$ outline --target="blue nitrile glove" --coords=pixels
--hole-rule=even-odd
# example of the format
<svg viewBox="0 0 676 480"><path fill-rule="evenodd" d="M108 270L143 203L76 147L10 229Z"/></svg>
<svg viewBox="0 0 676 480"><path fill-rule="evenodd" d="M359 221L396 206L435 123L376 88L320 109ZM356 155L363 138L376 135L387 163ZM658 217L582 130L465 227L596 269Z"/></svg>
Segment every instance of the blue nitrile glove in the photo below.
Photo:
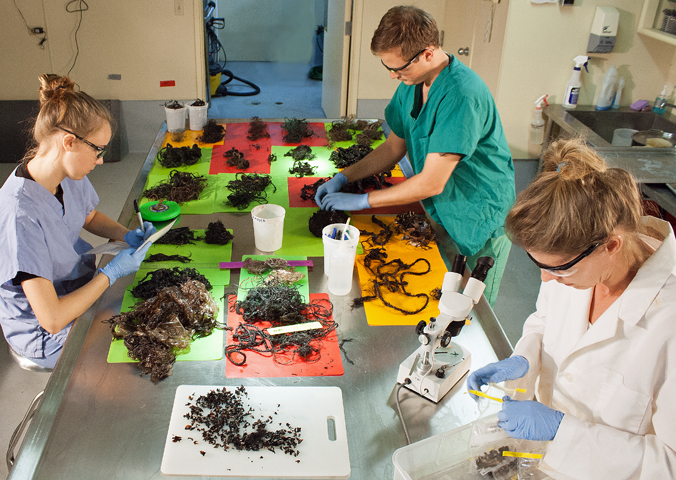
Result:
<svg viewBox="0 0 676 480"><path fill-rule="evenodd" d="M502 409L498 414L499 421L497 425L502 428L513 438L540 441L550 441L554 439L565 413L550 408L536 401L516 401L507 396L504 396Z"/></svg>
<svg viewBox="0 0 676 480"><path fill-rule="evenodd" d="M339 193L331 193L325 196L322 203L321 208L325 210L333 210L356 211L370 208L370 206L367 193L363 194Z"/></svg>
<svg viewBox="0 0 676 480"><path fill-rule="evenodd" d="M326 210L326 208L322 204L323 199L327 194L339 192L343 186L347 185L348 181L344 174L338 171L333 178L319 187L315 196L315 201L317 205Z"/></svg>
<svg viewBox="0 0 676 480"><path fill-rule="evenodd" d="M154 226L151 222L144 222L143 225L146 232L142 231L140 227L134 230L131 230L125 234L124 239L126 243L133 247L137 248L148 238L156 232L156 228Z"/></svg>
<svg viewBox="0 0 676 480"><path fill-rule="evenodd" d="M102 273L108 277L110 286L119 278L135 273L144 259L147 252L151 245L151 242L137 252L136 253L136 248L129 248L122 251L117 254L103 269L99 269L99 273Z"/></svg>
<svg viewBox="0 0 676 480"><path fill-rule="evenodd" d="M509 380L514 380L523 377L529 371L529 362L522 356L516 355L498 362L492 363L473 372L469 376L467 380L468 390L481 391L481 387L488 384L489 382L496 383ZM470 393L474 399L478 401L478 397Z"/></svg>

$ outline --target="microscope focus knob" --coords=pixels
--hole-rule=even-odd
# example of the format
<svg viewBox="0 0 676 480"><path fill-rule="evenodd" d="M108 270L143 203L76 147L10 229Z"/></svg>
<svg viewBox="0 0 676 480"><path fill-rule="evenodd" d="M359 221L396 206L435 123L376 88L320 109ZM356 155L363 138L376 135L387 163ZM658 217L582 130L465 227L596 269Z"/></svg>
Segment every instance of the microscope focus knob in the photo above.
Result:
<svg viewBox="0 0 676 480"><path fill-rule="evenodd" d="M423 332L427 324L426 323L424 320L421 320L416 326L415 330L416 334L421 335Z"/></svg>
<svg viewBox="0 0 676 480"><path fill-rule="evenodd" d="M430 343L430 339L428 335L424 333L423 333L419 335L419 342L423 345L427 345Z"/></svg>
<svg viewBox="0 0 676 480"><path fill-rule="evenodd" d="M440 341L440 345L445 348L446 347L450 344L452 336L451 335L447 330L443 335Z"/></svg>

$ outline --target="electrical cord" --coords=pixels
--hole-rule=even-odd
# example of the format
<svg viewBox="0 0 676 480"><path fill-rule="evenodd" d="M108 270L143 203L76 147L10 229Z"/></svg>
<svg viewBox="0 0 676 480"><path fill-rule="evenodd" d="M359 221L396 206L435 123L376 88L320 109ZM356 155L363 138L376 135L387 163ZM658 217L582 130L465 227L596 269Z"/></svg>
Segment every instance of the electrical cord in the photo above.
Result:
<svg viewBox="0 0 676 480"><path fill-rule="evenodd" d="M68 71L66 75L68 76L74 67L76 63L77 59L79 55L79 46L77 38L77 35L80 28L83 16L83 12L88 10L89 8L88 4L83 0L71 0L66 4L65 8L68 13L80 13L78 24L74 36L76 48L76 54L72 65ZM76 9L69 9L70 5L75 3L79 1L79 7Z"/></svg>
<svg viewBox="0 0 676 480"><path fill-rule="evenodd" d="M40 41L38 45L43 51L45 49L44 44L47 39L46 38L46 33L40 38L29 26L22 12L16 2L16 0L12 0L23 21L29 33L39 39Z"/></svg>
<svg viewBox="0 0 676 480"><path fill-rule="evenodd" d="M395 394L395 401L399 417L406 437L407 443L410 446L411 442L407 427L404 419L400 404L399 393L402 387L411 383L411 381L409 378L405 378L404 383L397 383L397 386Z"/></svg>

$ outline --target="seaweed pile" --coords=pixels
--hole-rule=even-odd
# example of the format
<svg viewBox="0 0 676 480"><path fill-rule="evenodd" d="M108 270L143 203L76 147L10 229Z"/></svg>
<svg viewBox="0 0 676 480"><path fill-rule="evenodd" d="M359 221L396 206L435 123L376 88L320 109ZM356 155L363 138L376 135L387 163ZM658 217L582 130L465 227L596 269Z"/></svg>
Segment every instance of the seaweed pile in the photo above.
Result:
<svg viewBox="0 0 676 480"><path fill-rule="evenodd" d="M369 235L368 239L361 242L366 254L363 261L365 268L374 276L366 282L368 294L354 299L352 307L361 307L365 302L378 299L386 306L407 315L411 315L419 313L426 308L432 294L420 293L412 293L407 290L408 281L406 279L407 275L421 276L431 272L431 265L427 259L420 257L408 265L399 258L387 261L387 253L383 247L396 233L402 233L405 239L415 239L412 245L428 248L429 242L434 241L434 237L428 238L429 234L426 229L429 224L416 218L411 212L398 215L392 224L386 224L372 215L372 222L382 228L379 232L362 231L360 235ZM399 293L407 297L421 299L422 305L418 308L412 309L405 309L392 303L384 298L383 292ZM417 232L418 227L422 228L424 232Z"/></svg>
<svg viewBox="0 0 676 480"><path fill-rule="evenodd" d="M202 153L200 148L195 144L191 147L174 147L168 142L166 146L160 149L157 155L157 159L161 166L168 168L175 168L183 166L187 166L196 164L200 160Z"/></svg>
<svg viewBox="0 0 676 480"><path fill-rule="evenodd" d="M247 258L244 262L243 267L250 273L257 275L262 274L271 269L271 272L264 279L265 284L272 284L281 285L283 284L290 285L299 281L306 277L303 273L295 271L295 267L288 264L287 259L271 257L264 260L255 260L251 258Z"/></svg>
<svg viewBox="0 0 676 480"><path fill-rule="evenodd" d="M312 151L311 147L304 145L300 145L295 148L288 151L284 156L289 156L296 160L311 160L317 157Z"/></svg>
<svg viewBox="0 0 676 480"><path fill-rule="evenodd" d="M204 240L206 244L227 245L235 236L227 230L221 220L217 220L219 221L209 223L208 227L205 231L205 236Z"/></svg>
<svg viewBox="0 0 676 480"><path fill-rule="evenodd" d="M114 339L123 339L130 357L138 361L137 367L142 370L142 375L149 374L152 381L156 383L170 375L177 354L189 348L191 340L209 335L219 326L217 322L218 307L204 285L200 281L186 280L181 284L161 289L155 296L135 306L133 310L113 317L105 322L110 323Z"/></svg>
<svg viewBox="0 0 676 480"><path fill-rule="evenodd" d="M142 194L142 196L151 200L158 200L162 199L182 203L193 200L199 199L202 192L208 184L208 180L204 176L192 174L187 172L181 172L177 170L171 170L168 180L146 190Z"/></svg>
<svg viewBox="0 0 676 480"><path fill-rule="evenodd" d="M288 422L285 429L267 430L273 423L273 415L263 416L254 421L256 414L251 406L245 406L245 401L248 397L245 387L241 386L232 391L224 388L214 390L186 404L190 408L190 412L184 416L190 423L184 428L189 431L196 430L201 433L203 440L216 448L252 451L267 450L275 454L277 448L286 454L296 457L300 454L298 447L302 440L300 427L292 427ZM180 441L181 437L174 436L174 441Z"/></svg>
<svg viewBox="0 0 676 480"><path fill-rule="evenodd" d="M237 173L235 179L227 183L227 187L233 192L226 198L228 199L226 203L240 210L246 209L252 202L257 202L258 204L267 203L267 195L265 191L268 186L272 185L275 193L276 189L273 183L270 175L262 174L251 174Z"/></svg>
<svg viewBox="0 0 676 480"><path fill-rule="evenodd" d="M310 199L314 201L315 196L319 187L331 179L329 178L320 178L315 182L311 184L305 184L301 189L300 198L304 200L310 200Z"/></svg>
<svg viewBox="0 0 676 480"><path fill-rule="evenodd" d="M305 303L297 288L284 284L272 283L248 289L246 300L235 302L234 311L241 315L244 320L232 332L233 342L226 347L226 356L231 363L240 366L246 363L246 349L271 356L277 364L292 364L298 357L307 362L315 362L321 359L322 340L338 327L332 318L332 306L329 300L320 299ZM261 322L267 322L273 327L311 322L319 321L324 328L274 335L269 334L263 326L257 326Z"/></svg>
<svg viewBox="0 0 676 480"><path fill-rule="evenodd" d="M189 280L194 280L202 283L207 290L211 290L212 286L208 280L196 270L192 268L185 268L175 267L171 269L163 268L148 272L131 291L132 295L137 298L141 298L147 300L158 294L159 291L166 287L179 285Z"/></svg>
<svg viewBox="0 0 676 480"><path fill-rule="evenodd" d="M144 262L151 263L157 262L176 261L183 263L188 263L192 260L188 257L180 255L168 255L160 253L150 255L144 259Z"/></svg>
<svg viewBox="0 0 676 480"><path fill-rule="evenodd" d="M305 176L309 176L313 175L317 168L316 166L313 166L308 162L300 160L294 160L293 166L289 169L289 173L294 174L297 178L301 178Z"/></svg>
<svg viewBox="0 0 676 480"><path fill-rule="evenodd" d="M270 135L266 127L266 122L261 121L259 117L255 116L251 118L251 119L247 137L249 140L254 141L258 140L262 138L270 138Z"/></svg>
<svg viewBox="0 0 676 480"><path fill-rule="evenodd" d="M354 144L347 148L339 147L331 152L329 159L337 168L342 169L352 165L356 163L374 150L369 146Z"/></svg>
<svg viewBox="0 0 676 480"><path fill-rule="evenodd" d="M250 166L250 162L244 158L243 153L238 150L233 146L231 149L223 153L223 157L227 158L227 164L241 170L246 170Z"/></svg>
<svg viewBox="0 0 676 480"><path fill-rule="evenodd" d="M225 128L221 125L217 124L214 119L209 119L205 125L203 132L197 139L198 142L203 144L210 143L216 143L221 141L225 136Z"/></svg>
<svg viewBox="0 0 676 480"><path fill-rule="evenodd" d="M285 143L299 143L305 138L311 138L314 132L305 119L289 118L285 118L282 128L286 133L282 136Z"/></svg>
<svg viewBox="0 0 676 480"><path fill-rule="evenodd" d="M324 227L336 223L345 223L349 217L343 210L319 210L311 216L308 223L308 227L311 233L317 237L321 237Z"/></svg>
<svg viewBox="0 0 676 480"><path fill-rule="evenodd" d="M200 240L196 236L195 231L190 229L189 227L180 227L171 229L153 243L157 245L165 244L170 245L179 245L194 244L194 240Z"/></svg>

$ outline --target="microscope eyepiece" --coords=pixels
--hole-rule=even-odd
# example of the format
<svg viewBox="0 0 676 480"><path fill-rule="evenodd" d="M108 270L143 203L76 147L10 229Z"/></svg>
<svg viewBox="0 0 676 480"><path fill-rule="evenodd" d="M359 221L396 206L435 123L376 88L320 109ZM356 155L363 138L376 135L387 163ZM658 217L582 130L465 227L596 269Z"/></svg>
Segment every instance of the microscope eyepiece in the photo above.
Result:
<svg viewBox="0 0 676 480"><path fill-rule="evenodd" d="M477 263L472 273L471 277L476 279L482 282L486 279L488 271L493 267L494 263L494 259L491 257L485 256L487 257L480 257L477 261Z"/></svg>
<svg viewBox="0 0 676 480"><path fill-rule="evenodd" d="M463 275L465 269L467 257L463 255L458 254L454 256L454 260L452 266L451 272L456 273Z"/></svg>

